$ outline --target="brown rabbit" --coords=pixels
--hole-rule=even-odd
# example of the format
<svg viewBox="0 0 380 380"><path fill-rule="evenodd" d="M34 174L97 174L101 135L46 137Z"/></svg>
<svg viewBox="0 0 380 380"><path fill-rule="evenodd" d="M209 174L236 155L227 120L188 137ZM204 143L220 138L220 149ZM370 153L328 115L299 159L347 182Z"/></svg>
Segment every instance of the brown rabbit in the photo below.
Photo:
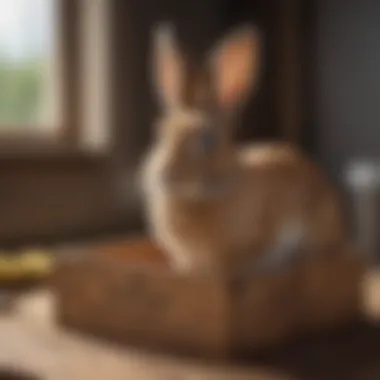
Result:
<svg viewBox="0 0 380 380"><path fill-rule="evenodd" d="M198 271L228 275L247 270L282 264L301 252L305 255L344 253L348 251L346 222L336 193L315 165L308 161L296 148L286 144L261 144L239 147L233 142L234 119L248 94L257 84L260 68L260 36L254 27L242 26L217 45L203 63L192 61L176 46L172 29L164 26L155 32L154 66L155 82L161 99L163 113L156 126L157 138L143 166L143 183L146 205L146 215L153 235L158 243L168 254L175 268L181 271Z"/></svg>

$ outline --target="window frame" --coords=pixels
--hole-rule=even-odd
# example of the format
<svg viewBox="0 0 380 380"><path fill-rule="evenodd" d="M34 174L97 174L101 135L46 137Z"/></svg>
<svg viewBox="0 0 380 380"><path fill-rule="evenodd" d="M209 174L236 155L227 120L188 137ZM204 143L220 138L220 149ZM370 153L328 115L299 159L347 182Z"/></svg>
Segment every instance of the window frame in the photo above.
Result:
<svg viewBox="0 0 380 380"><path fill-rule="evenodd" d="M31 156L48 157L82 155L87 155L85 146L81 143L82 127L81 122L82 110L81 67L81 14L82 10L80 1L58 0L57 9L57 30L58 46L57 51L60 67L61 80L59 88L61 92L59 96L61 117L60 124L52 135L43 133L37 130L26 133L22 131L13 133L8 130L0 133L0 157L19 156L27 158Z"/></svg>

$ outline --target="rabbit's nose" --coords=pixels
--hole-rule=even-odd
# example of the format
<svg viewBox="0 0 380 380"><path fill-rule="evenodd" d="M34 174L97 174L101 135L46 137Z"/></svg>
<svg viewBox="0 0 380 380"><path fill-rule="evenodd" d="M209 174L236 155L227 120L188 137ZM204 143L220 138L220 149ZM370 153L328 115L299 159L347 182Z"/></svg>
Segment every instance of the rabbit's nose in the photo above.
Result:
<svg viewBox="0 0 380 380"><path fill-rule="evenodd" d="M205 152L209 151L214 148L216 141L215 135L212 133L209 132L207 133L202 134L201 139L201 143L202 147Z"/></svg>

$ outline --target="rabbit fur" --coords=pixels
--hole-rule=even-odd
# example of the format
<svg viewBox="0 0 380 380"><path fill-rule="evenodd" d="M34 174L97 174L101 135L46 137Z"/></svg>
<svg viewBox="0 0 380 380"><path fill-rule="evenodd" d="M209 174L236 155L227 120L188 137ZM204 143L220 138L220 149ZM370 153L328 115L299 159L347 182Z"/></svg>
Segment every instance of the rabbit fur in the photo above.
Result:
<svg viewBox="0 0 380 380"><path fill-rule="evenodd" d="M155 30L153 65L154 81L162 111L154 130L156 135L152 147L145 158L141 172L146 216L150 231L157 243L167 254L174 268L183 273L210 273L227 276L285 264L302 253L303 257L319 254L339 254L349 250L346 220L335 189L316 166L297 147L284 143L257 143L240 148L232 139L238 113L246 98L257 86L260 70L260 33L253 27L245 25L238 28L217 44L203 62L191 60L175 40L173 28L166 26Z"/></svg>

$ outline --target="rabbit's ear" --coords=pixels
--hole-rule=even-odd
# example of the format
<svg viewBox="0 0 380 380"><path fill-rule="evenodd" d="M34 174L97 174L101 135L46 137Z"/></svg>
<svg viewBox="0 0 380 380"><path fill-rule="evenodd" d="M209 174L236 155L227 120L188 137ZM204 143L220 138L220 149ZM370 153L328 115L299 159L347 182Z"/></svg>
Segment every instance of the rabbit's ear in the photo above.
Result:
<svg viewBox="0 0 380 380"><path fill-rule="evenodd" d="M170 24L161 24L154 30L153 47L153 77L157 92L164 106L171 107L178 105L180 101L183 84L184 64L182 55L176 45L173 26Z"/></svg>
<svg viewBox="0 0 380 380"><path fill-rule="evenodd" d="M260 46L261 38L256 28L249 26L241 26L229 35L217 45L211 54L210 61L214 84L214 88L219 106L225 108L229 108L244 100L249 91L256 83L259 75L260 57Z"/></svg>

